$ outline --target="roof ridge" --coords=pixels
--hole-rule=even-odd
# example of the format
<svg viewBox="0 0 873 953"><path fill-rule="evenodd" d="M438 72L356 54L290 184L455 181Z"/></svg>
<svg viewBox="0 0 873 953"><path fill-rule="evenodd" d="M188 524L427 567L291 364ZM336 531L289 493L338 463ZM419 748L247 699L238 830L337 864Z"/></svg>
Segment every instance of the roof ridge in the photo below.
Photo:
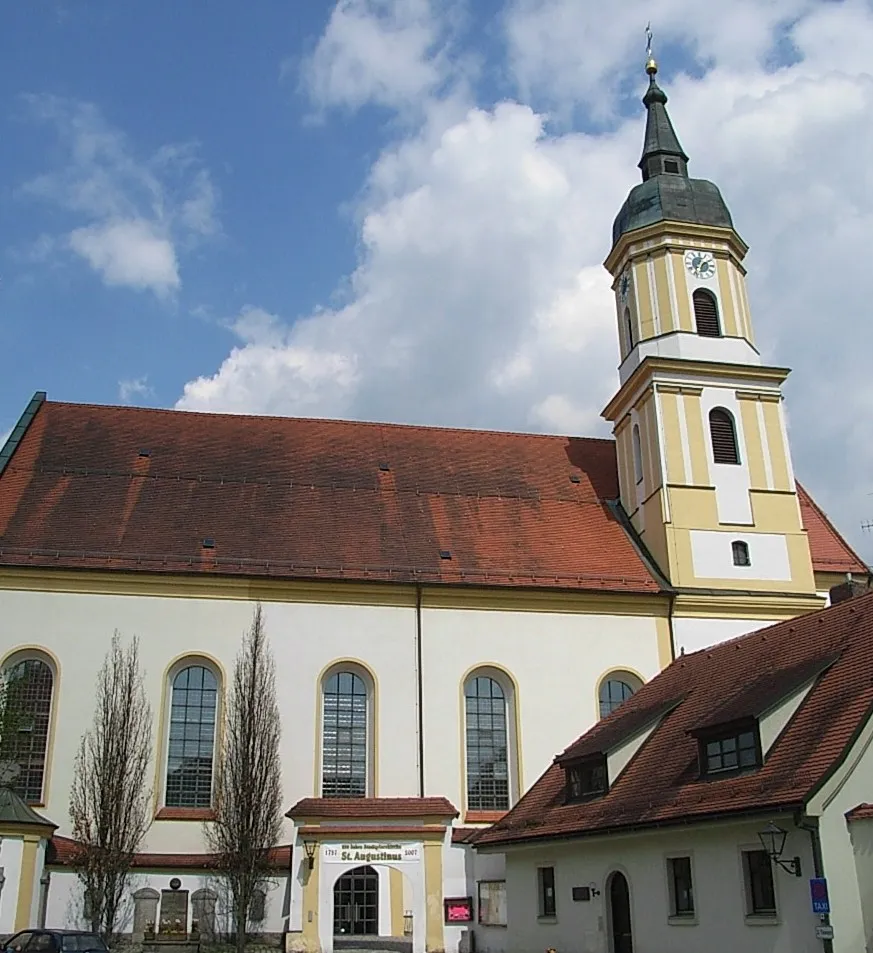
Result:
<svg viewBox="0 0 873 953"><path fill-rule="evenodd" d="M557 433L533 432L512 429L506 430L490 428L460 427L441 425L406 423L391 421L365 420L350 418L224 412L187 410L178 408L150 407L89 402L62 401L46 400L46 404L57 407L69 407L179 415L183 414L197 417L234 419L251 418L262 420L312 422L407 430L419 430L521 437L536 439L577 440L615 446L615 440L611 437L598 437Z"/></svg>

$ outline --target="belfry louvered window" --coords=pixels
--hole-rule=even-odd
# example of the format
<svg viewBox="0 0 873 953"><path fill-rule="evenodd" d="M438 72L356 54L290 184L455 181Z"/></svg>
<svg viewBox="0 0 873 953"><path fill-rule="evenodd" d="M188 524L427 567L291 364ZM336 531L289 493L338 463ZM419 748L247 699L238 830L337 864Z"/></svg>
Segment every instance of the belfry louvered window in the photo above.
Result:
<svg viewBox="0 0 873 953"><path fill-rule="evenodd" d="M721 333L717 303L714 295L706 289L698 289L693 293L692 297L697 333L701 336L719 337Z"/></svg>
<svg viewBox="0 0 873 953"><path fill-rule="evenodd" d="M633 320L629 308L625 308L624 315L624 320L628 346L629 351L633 350L636 344L634 331Z"/></svg>
<svg viewBox="0 0 873 953"><path fill-rule="evenodd" d="M715 408L710 411L709 418L709 424L714 462L720 464L739 464L740 460L734 421L732 415L726 410L722 408Z"/></svg>

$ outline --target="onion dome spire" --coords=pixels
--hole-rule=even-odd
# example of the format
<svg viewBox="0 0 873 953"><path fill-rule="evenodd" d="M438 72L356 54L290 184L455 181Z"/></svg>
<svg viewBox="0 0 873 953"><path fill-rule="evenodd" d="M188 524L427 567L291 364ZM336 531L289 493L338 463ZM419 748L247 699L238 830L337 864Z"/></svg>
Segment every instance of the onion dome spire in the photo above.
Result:
<svg viewBox="0 0 873 953"><path fill-rule="evenodd" d="M666 109L668 97L656 82L658 67L652 54L651 43L652 33L648 25L646 32L648 42L646 71L649 76L649 86L643 98L643 102L647 111L647 117L643 153L639 164L642 174L643 182L656 175L679 175L688 178L687 164L688 158L681 146Z"/></svg>

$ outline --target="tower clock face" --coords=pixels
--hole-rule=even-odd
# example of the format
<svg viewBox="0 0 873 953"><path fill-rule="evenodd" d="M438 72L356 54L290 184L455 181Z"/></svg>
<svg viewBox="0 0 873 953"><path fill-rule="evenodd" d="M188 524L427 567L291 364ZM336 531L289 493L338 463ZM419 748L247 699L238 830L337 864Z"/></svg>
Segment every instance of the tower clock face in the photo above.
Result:
<svg viewBox="0 0 873 953"><path fill-rule="evenodd" d="M706 251L688 250L685 254L684 259L685 265L688 271L695 277L699 279L707 279L712 277L715 273L716 268L714 258L712 253Z"/></svg>
<svg viewBox="0 0 873 953"><path fill-rule="evenodd" d="M621 297L623 301L627 299L630 287L630 281L629 274L626 270L622 275L619 281L619 288Z"/></svg>

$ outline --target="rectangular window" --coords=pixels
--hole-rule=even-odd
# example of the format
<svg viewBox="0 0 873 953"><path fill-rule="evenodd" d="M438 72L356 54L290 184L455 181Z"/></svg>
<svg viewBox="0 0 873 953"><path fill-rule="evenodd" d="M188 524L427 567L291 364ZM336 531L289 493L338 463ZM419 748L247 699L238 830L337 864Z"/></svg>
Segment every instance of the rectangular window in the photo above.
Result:
<svg viewBox="0 0 873 953"><path fill-rule="evenodd" d="M542 867L537 869L538 891L538 916L542 918L556 917L555 874L554 867Z"/></svg>
<svg viewBox="0 0 873 953"><path fill-rule="evenodd" d="M776 906L775 893L771 860L764 850L743 851L743 865L746 895L747 911L747 916L770 917L776 916Z"/></svg>
<svg viewBox="0 0 873 953"><path fill-rule="evenodd" d="M755 767L760 764L759 746L756 732L750 728L717 737L712 737L703 741L703 774L713 774Z"/></svg>
<svg viewBox="0 0 873 953"><path fill-rule="evenodd" d="M506 881L479 881L478 886L478 923L485 925L506 926L507 922L506 913Z"/></svg>
<svg viewBox="0 0 873 953"><path fill-rule="evenodd" d="M670 882L670 899L671 907L670 914L674 917L692 917L694 913L694 905L691 861L691 857L674 857L668 859L668 867Z"/></svg>
<svg viewBox="0 0 873 953"><path fill-rule="evenodd" d="M607 792L607 767L605 758L598 758L570 766L566 770L567 788L566 795L568 801L577 801Z"/></svg>

